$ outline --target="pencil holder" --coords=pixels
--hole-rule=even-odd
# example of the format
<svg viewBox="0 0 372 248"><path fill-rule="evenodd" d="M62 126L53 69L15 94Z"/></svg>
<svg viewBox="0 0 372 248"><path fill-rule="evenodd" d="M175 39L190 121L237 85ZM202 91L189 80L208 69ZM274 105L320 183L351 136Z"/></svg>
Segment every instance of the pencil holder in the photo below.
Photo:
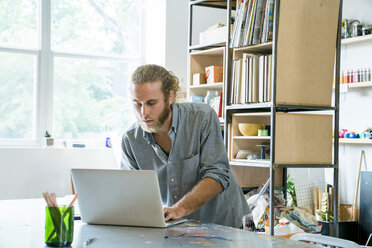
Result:
<svg viewBox="0 0 372 248"><path fill-rule="evenodd" d="M73 240L74 224L74 207L62 206L58 207L46 207L45 224L45 242L48 246L57 247L64 246L70 246Z"/></svg>

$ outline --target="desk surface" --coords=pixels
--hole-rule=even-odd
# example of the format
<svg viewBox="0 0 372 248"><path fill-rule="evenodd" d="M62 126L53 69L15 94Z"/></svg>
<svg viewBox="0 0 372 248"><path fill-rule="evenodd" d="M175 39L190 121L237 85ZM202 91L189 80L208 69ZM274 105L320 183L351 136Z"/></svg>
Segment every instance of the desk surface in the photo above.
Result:
<svg viewBox="0 0 372 248"><path fill-rule="evenodd" d="M299 248L304 247L318 247L309 244L263 235L253 233L238 229L212 224L204 224L197 222L188 222L168 228L163 229L159 228L146 228L119 226L95 225L88 225L79 221L75 221L74 238L72 248L83 247L84 241L90 238L97 238L87 247L103 247L107 248L114 247L235 247L252 247L263 248L267 247L280 248L295 247ZM30 199L28 200L6 200L0 201L0 247L22 247L38 248L45 247L44 240L44 234L45 204L42 199Z"/></svg>

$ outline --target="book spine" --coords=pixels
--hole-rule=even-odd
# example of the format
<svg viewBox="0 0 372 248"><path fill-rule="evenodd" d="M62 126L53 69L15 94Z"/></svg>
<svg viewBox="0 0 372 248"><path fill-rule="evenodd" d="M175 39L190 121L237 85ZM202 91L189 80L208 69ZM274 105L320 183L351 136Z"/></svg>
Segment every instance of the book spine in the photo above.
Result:
<svg viewBox="0 0 372 248"><path fill-rule="evenodd" d="M273 17L274 13L274 0L270 0L269 12L268 23L267 42L268 41L272 41L273 35L273 21L274 15Z"/></svg>
<svg viewBox="0 0 372 248"><path fill-rule="evenodd" d="M254 26L252 38L252 43L250 44L254 45L259 43L260 30L261 26L263 9L264 4L264 0L258 0L257 5L255 17L254 22Z"/></svg>

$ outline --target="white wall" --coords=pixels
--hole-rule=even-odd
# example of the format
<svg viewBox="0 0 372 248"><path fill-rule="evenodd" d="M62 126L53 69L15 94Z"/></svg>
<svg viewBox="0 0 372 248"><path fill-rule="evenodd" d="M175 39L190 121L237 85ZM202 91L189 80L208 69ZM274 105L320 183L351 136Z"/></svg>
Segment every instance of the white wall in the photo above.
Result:
<svg viewBox="0 0 372 248"><path fill-rule="evenodd" d="M364 88L349 89L348 92L340 94L340 129L344 128L352 131L361 132L365 126L372 126L372 87ZM340 144L339 150L340 172L340 199L342 203L348 204L352 204L354 200L354 195L361 150L365 150L366 159L363 163L362 170L372 170L372 145L362 145ZM372 42L343 47L341 48L341 70L353 69L371 67L372 69ZM372 23L372 16L369 11L372 10L372 1L366 0L344 0L343 9L343 18L350 19L359 19L361 23L371 25Z"/></svg>
<svg viewBox="0 0 372 248"><path fill-rule="evenodd" d="M143 0L143 8L144 14L143 19L144 30L143 37L146 42L144 42L144 55L145 53L144 62L146 64L156 64L164 66L165 62L165 33L166 25L165 27L166 19L166 0Z"/></svg>
<svg viewBox="0 0 372 248"><path fill-rule="evenodd" d="M174 72L179 79L182 87L186 89L187 82L188 51L188 28L189 22L188 20L189 0L166 0L166 30L165 67ZM193 14L193 20L199 20L193 22L193 45L199 44L199 33L202 31L215 24L220 23L226 24L226 10L217 9L195 6Z"/></svg>
<svg viewBox="0 0 372 248"><path fill-rule="evenodd" d="M119 164L117 163L112 149L66 148L0 148L0 199L35 198L41 197L44 191L54 192L59 196L63 196L67 194L71 194L70 169L73 168L119 168Z"/></svg>

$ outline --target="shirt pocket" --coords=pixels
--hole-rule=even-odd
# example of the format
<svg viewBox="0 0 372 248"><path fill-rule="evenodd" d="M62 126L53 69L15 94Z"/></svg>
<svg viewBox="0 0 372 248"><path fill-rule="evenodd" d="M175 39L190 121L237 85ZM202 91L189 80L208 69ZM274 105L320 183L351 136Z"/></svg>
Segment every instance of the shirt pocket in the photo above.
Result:
<svg viewBox="0 0 372 248"><path fill-rule="evenodd" d="M199 155L197 154L190 158L186 159L182 161L182 193L185 194L189 192L197 183L199 179L198 171L199 165Z"/></svg>

